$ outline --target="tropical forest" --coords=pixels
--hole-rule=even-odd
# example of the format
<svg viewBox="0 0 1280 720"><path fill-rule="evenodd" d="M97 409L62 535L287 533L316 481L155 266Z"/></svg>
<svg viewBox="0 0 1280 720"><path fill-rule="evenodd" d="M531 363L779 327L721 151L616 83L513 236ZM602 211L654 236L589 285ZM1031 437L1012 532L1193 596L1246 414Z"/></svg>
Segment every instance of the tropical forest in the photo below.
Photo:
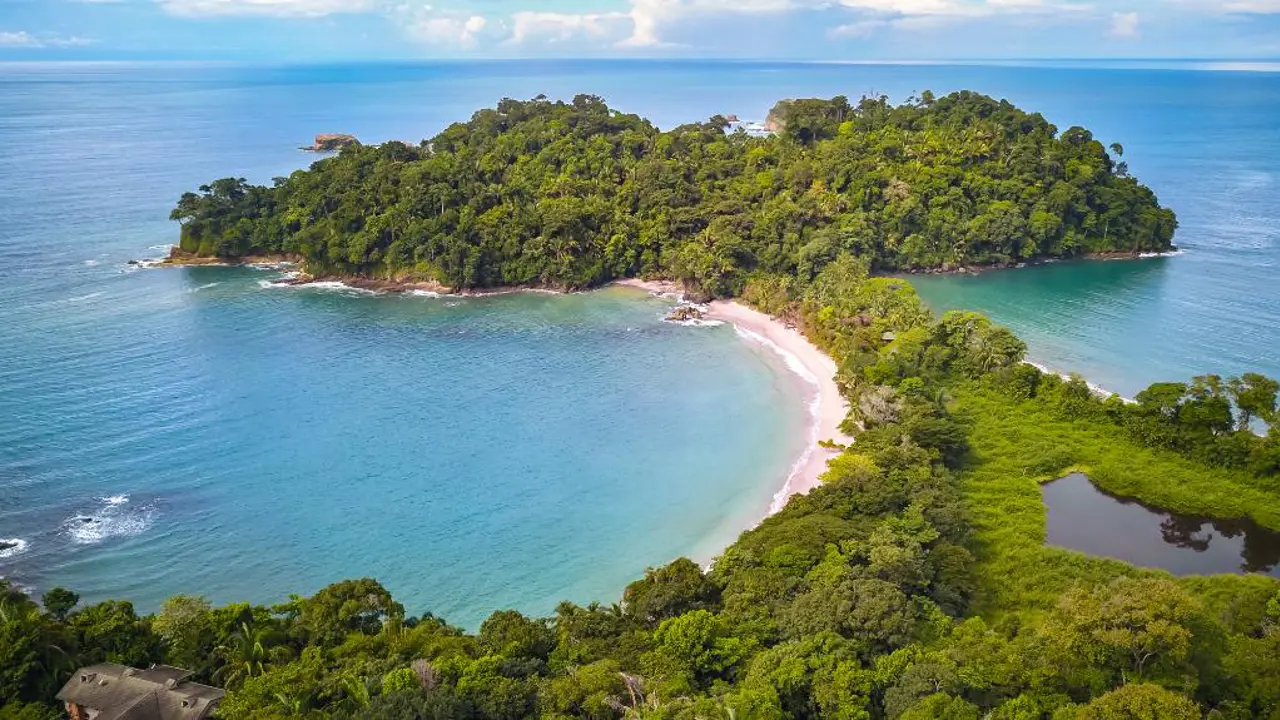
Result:
<svg viewBox="0 0 1280 720"><path fill-rule="evenodd" d="M772 137L751 137L720 117L664 131L586 95L564 102L506 100L418 145L351 146L265 188L226 178L182 197L172 215L182 226L178 258L292 258L311 276L427 281L458 289L504 286L586 289L628 276L677 280L695 297L731 298L792 323L835 360L853 442L832 459L820 486L744 533L705 569L687 558L650 568L610 604L562 602L548 618L499 609L473 630L399 602L374 578L354 578L272 605L213 605L195 588L145 615L124 598L90 604L60 587L33 599L0 581L0 720L61 718L54 695L77 667L97 662L176 665L229 692L217 715L228 720L303 718L541 720L1068 720L1280 719L1280 580L1260 574L1181 576L1047 545L1041 484L1078 470L1107 491L1205 517L1244 518L1280 530L1280 383L1256 373L1157 383L1128 401L1025 363L1026 345L1014 333L973 312L931 313L904 276L912 272L1002 267L1048 260L1170 250L1177 220L1123 164L1123 149L979 94L923 95L896 106L881 98L784 101L771 113Z"/></svg>

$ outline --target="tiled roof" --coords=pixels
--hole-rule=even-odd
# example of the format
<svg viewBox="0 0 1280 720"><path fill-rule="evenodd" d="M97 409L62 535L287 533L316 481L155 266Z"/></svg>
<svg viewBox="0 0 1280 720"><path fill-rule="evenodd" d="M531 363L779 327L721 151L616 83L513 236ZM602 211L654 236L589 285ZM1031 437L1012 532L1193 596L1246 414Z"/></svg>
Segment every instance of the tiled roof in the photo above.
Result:
<svg viewBox="0 0 1280 720"><path fill-rule="evenodd" d="M103 663L79 669L57 694L57 699L100 711L97 720L202 720L209 717L225 694L224 690L184 680L192 673L178 668L160 665L147 669L137 669L113 663Z"/></svg>

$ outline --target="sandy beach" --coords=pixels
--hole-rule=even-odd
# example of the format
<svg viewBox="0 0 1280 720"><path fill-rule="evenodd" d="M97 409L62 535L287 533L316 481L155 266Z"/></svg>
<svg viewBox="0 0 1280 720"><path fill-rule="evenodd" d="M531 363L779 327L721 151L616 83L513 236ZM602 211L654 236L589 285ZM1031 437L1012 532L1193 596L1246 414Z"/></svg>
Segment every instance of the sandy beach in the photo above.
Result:
<svg viewBox="0 0 1280 720"><path fill-rule="evenodd" d="M810 342L797 330L790 328L773 317L733 301L714 301L707 306L704 317L732 324L745 342L755 344L780 357L788 369L800 378L807 389L805 398L810 410L804 450L791 466L788 477L781 483L769 509L770 515L781 510L792 495L807 492L820 484L820 476L826 469L828 461L840 451L819 446L820 441L829 440L842 445L852 444L853 440L838 428L847 413L847 405L834 379L837 369L834 361ZM616 284L645 290L654 293L679 297L679 285L664 281L632 280L620 281Z"/></svg>

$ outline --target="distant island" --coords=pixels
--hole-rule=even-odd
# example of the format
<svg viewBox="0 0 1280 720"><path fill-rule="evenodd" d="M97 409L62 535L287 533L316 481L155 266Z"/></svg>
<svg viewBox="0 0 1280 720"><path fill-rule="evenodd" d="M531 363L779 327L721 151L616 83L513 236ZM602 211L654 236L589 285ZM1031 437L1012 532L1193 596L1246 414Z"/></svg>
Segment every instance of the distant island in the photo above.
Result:
<svg viewBox="0 0 1280 720"><path fill-rule="evenodd" d="M772 137L725 131L731 123L721 116L663 131L637 116L613 110L598 97L581 95L568 102L506 100L414 147L397 141L375 146L355 144L266 188L228 177L183 195L171 216L182 224L177 258L298 257L312 276L434 282L459 289L507 286L583 288L630 276L676 278L700 298L737 296L753 273L781 273L809 279L843 253L866 258L874 272L1007 266L1044 259L1169 251L1177 224L1175 215L1128 172L1121 145L1105 146L1082 127L1061 132L1041 116L977 93L961 92L938 98L928 92L895 106L882 97L786 100L768 114Z"/></svg>

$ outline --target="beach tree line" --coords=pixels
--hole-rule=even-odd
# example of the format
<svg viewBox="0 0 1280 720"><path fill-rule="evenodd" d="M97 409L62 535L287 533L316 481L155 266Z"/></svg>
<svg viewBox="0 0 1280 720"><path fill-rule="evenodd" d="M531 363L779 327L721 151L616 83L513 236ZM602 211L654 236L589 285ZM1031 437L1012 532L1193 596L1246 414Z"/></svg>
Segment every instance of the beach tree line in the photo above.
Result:
<svg viewBox="0 0 1280 720"><path fill-rule="evenodd" d="M770 114L780 133L764 138L727 131L721 116L663 131L638 116L614 110L598 97L581 95L569 102L505 100L417 145L353 146L265 187L226 177L182 196L171 216L181 223L180 250L186 254L234 259L255 255L287 254L301 257L312 274L433 280L455 288L531 285L578 289L637 274L680 278L696 295L738 295L752 274L762 272L811 278L843 254L865 258L876 272L1007 264L1099 253L1169 251L1177 220L1118 160L1120 146L1106 147L1082 127L1060 131L1041 116L977 93L959 92L937 99L929 92L895 106L883 98L784 101Z"/></svg>

